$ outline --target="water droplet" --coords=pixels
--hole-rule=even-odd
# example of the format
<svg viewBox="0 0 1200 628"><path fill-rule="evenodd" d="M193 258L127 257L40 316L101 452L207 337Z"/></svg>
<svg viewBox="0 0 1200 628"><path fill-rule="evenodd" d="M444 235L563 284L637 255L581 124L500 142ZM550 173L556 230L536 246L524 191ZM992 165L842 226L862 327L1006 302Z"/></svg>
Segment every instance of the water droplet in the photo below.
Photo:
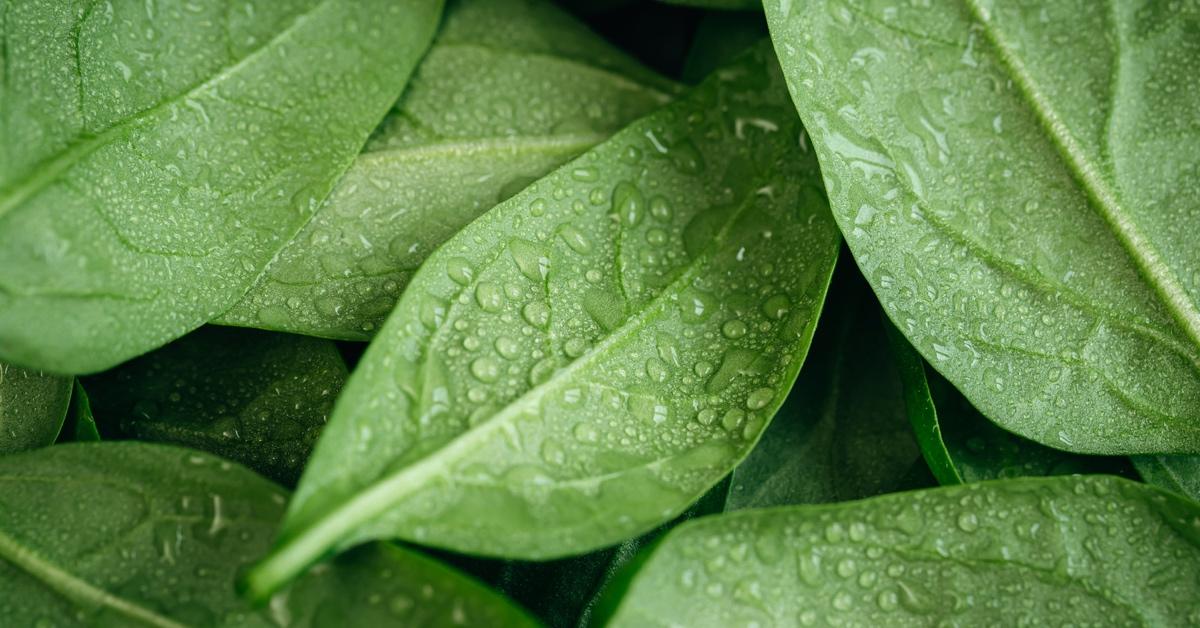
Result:
<svg viewBox="0 0 1200 628"><path fill-rule="evenodd" d="M505 300L503 289L495 283L489 282L481 282L476 286L475 297L477 302L481 309L487 312L499 312L503 307Z"/></svg>
<svg viewBox="0 0 1200 628"><path fill-rule="evenodd" d="M522 315L526 322L537 328L544 329L548 326L551 313L550 308L544 303L540 301L532 301L524 306L522 310Z"/></svg>
<svg viewBox="0 0 1200 628"><path fill-rule="evenodd" d="M753 391L747 396L746 403L746 407L752 410L760 409L769 404L774 397L775 393L773 389L764 387Z"/></svg>
<svg viewBox="0 0 1200 628"><path fill-rule="evenodd" d="M450 279L461 285L468 285L472 280L474 276L474 270L470 264L465 258L459 257L453 257L446 261L446 271Z"/></svg>
<svg viewBox="0 0 1200 628"><path fill-rule="evenodd" d="M638 225L641 221L645 212L645 200L640 190L633 184L625 180L615 185L612 196L612 210L619 218L624 225L631 227Z"/></svg>
<svg viewBox="0 0 1200 628"><path fill-rule="evenodd" d="M735 339L743 337L747 333L748 329L747 325L739 319L733 319L724 323L722 327L722 334L729 339Z"/></svg>
<svg viewBox="0 0 1200 628"><path fill-rule="evenodd" d="M570 225L564 225L559 232L560 236L563 240L572 250L581 255L587 255L591 253L593 249L593 245L586 235L578 229Z"/></svg>
<svg viewBox="0 0 1200 628"><path fill-rule="evenodd" d="M470 369L472 374L480 381L486 383L496 382L500 375L500 365L493 359L487 356L478 358L472 362Z"/></svg>

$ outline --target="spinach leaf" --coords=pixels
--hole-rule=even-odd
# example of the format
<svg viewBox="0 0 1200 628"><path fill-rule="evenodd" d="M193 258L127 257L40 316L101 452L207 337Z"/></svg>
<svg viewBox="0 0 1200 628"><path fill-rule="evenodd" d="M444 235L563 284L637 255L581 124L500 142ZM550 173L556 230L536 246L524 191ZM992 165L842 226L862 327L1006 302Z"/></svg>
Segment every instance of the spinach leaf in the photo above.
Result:
<svg viewBox="0 0 1200 628"><path fill-rule="evenodd" d="M1194 243L1200 228L1200 187L1194 184L1200 153L1200 3L1115 3L1104 11L1078 1L1032 5L943 0L899 7L865 0L767 2L768 21L799 110L813 139L836 218L861 268L895 324L930 363L1001 427L1054 448L1097 454L1200 452L1200 250Z"/></svg>
<svg viewBox="0 0 1200 628"><path fill-rule="evenodd" d="M935 372L927 370L925 361L894 327L888 324L888 336L904 385L908 415L930 469L942 484L949 484L1025 476L1102 473L1135 477L1127 458L1083 455L1050 448L1008 432L988 421L948 382Z"/></svg>
<svg viewBox="0 0 1200 628"><path fill-rule="evenodd" d="M55 376L0 363L0 454L29 450L52 444L61 430L71 398L72 378Z"/></svg>
<svg viewBox="0 0 1200 628"><path fill-rule="evenodd" d="M1174 455L1176 456L1159 455L1157 456L1136 456L1132 458L1133 464L1145 482L1170 490L1200 502L1200 456Z"/></svg>
<svg viewBox="0 0 1200 628"><path fill-rule="evenodd" d="M836 274L827 306L821 318L811 352L788 399L747 458L734 471L726 510L851 500L894 491L925 487L933 484L907 418L900 378L894 367L881 323L878 306L861 276L850 266L843 263Z"/></svg>
<svg viewBox="0 0 1200 628"><path fill-rule="evenodd" d="M761 6L760 0L657 0L667 4L681 5L707 9L724 10L758 10Z"/></svg>
<svg viewBox="0 0 1200 628"><path fill-rule="evenodd" d="M58 437L58 442L91 442L100 441L101 437L91 408L90 399L79 380L75 379L66 421Z"/></svg>
<svg viewBox="0 0 1200 628"><path fill-rule="evenodd" d="M102 4L76 1L3 3L4 78L0 93L0 242L0 359L61 374L101 371L180 336L233 306L283 244L306 223L399 93L404 81L431 38L442 6L439 0L275 0Z"/></svg>
<svg viewBox="0 0 1200 628"><path fill-rule="evenodd" d="M408 90L307 227L289 243L245 297L215 322L353 340L368 340L381 325L415 270L433 250L480 214L629 123L668 101L676 86L645 70L547 1L467 0L450 4L442 31L415 74Z"/></svg>
<svg viewBox="0 0 1200 628"><path fill-rule="evenodd" d="M126 442L68 444L0 458L0 474L6 486L0 497L0 603L7 625L179 626L325 626L428 625L533 626L524 613L475 582L415 552L379 544L361 547L302 579L272 599L268 609L255 610L235 594L234 578L243 563L265 549L283 511L286 495L278 487L242 467L202 453L161 445Z"/></svg>
<svg viewBox="0 0 1200 628"><path fill-rule="evenodd" d="M719 480L747 453L782 401L803 361L837 252L838 238L816 179L815 161L797 142L801 131L768 48L760 47L660 112L644 119L482 216L444 245L424 264L349 381L303 477L275 551L249 574L249 591L262 598L326 553L370 538L395 537L481 555L537 559L580 553L629 538L674 517Z"/></svg>
<svg viewBox="0 0 1200 628"><path fill-rule="evenodd" d="M761 13L710 13L703 16L697 24L684 66L681 79L690 84L699 83L712 72L767 36L766 21Z"/></svg>
<svg viewBox="0 0 1200 628"><path fill-rule="evenodd" d="M335 344L327 340L237 328L204 327L165 347L105 373L86 379L102 428L109 438L126 438L179 444L200 449L240 462L285 485L295 484L349 374Z"/></svg>
<svg viewBox="0 0 1200 628"><path fill-rule="evenodd" d="M987 482L883 496L852 503L749 511L695 520L677 528L649 555L618 607L609 626L750 625L1027 625L1066 615L1079 624L1179 626L1200 622L1200 602L1194 594L1200 571L1200 506L1143 484L1106 476L1060 476Z"/></svg>

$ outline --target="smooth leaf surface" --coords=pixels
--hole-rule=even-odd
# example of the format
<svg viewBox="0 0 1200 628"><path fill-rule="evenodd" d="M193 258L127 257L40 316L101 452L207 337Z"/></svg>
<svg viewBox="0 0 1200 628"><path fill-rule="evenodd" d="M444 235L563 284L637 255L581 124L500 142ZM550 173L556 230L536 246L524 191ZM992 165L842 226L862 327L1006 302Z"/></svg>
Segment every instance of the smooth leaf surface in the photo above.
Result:
<svg viewBox="0 0 1200 628"><path fill-rule="evenodd" d="M1103 10L1081 0L1043 4L940 0L913 6L866 0L771 1L766 6L772 37L819 158L834 214L857 261L891 318L932 366L953 382L980 411L1006 429L1055 448L1098 454L1196 452L1200 447L1200 252L1194 241L1200 229L1200 186L1195 185L1200 139L1200 3L1114 3Z"/></svg>
<svg viewBox="0 0 1200 628"><path fill-rule="evenodd" d="M789 397L748 457L734 470L726 510L844 501L933 485L908 421L900 379L885 338L877 304L863 280L846 258L836 274L809 356Z"/></svg>
<svg viewBox="0 0 1200 628"><path fill-rule="evenodd" d="M682 73L682 79L689 84L699 83L711 73L767 36L767 29L765 19L761 13L710 13L703 16L697 24Z"/></svg>
<svg viewBox="0 0 1200 628"><path fill-rule="evenodd" d="M1200 456L1163 456L1136 456L1131 459L1135 467L1145 481L1188 497L1196 501L1200 501Z"/></svg>
<svg viewBox="0 0 1200 628"><path fill-rule="evenodd" d="M295 586L272 599L268 608L254 609L236 594L233 581L241 565L263 551L283 514L286 492L243 467L203 453L155 444L115 442L69 444L0 458L0 513L0 602L6 625L43 626L271 627L415 625L531 626L535 624L521 611L481 585L415 552L381 544L364 546L298 581Z"/></svg>
<svg viewBox="0 0 1200 628"><path fill-rule="evenodd" d="M327 552L370 538L397 537L463 552L514 558L543 559L584 552L632 537L673 518L726 474L749 450L785 396L803 360L837 254L838 240L817 182L814 159L799 147L800 128L768 50L764 45L658 113L639 121L473 222L426 261L355 371L305 472L276 550L249 575L250 591L262 597Z"/></svg>
<svg viewBox="0 0 1200 628"><path fill-rule="evenodd" d="M774 625L1031 625L1066 616L1076 624L1182 626L1200 622L1200 603L1194 593L1200 577L1200 506L1146 485L1106 476L1062 476L998 481L890 495L844 504L745 511L688 522L668 535L636 575L609 626Z"/></svg>
<svg viewBox="0 0 1200 628"><path fill-rule="evenodd" d="M44 0L5 4L2 11L4 78L0 93L0 242L0 359L57 373L85 373L103 370L185 334L234 305L278 250L307 222L393 102L432 37L441 10L441 0L278 0L141 3Z"/></svg>
<svg viewBox="0 0 1200 628"><path fill-rule="evenodd" d="M977 411L949 382L928 368L924 360L889 322L888 339L903 381L908 417L921 445L922 454L941 485L1016 477L1079 474L1108 474L1135 477L1127 458L1114 456L1088 456L1050 448L1001 429Z"/></svg>
<svg viewBox="0 0 1200 628"><path fill-rule="evenodd" d="M100 441L101 437L91 407L90 398L77 378L74 383L66 421L58 437L58 442L91 442Z"/></svg>
<svg viewBox="0 0 1200 628"><path fill-rule="evenodd" d="M207 451L241 463L287 486L295 484L349 374L333 341L247 329L205 327L162 348L112 370L85 380L103 430L111 438L126 438L183 445Z"/></svg>
<svg viewBox="0 0 1200 628"><path fill-rule="evenodd" d="M43 447L53 443L61 430L71 398L72 378L55 376L0 363L0 455Z"/></svg>
<svg viewBox="0 0 1200 628"><path fill-rule="evenodd" d="M546 0L466 0L450 4L442 30L413 77L408 90L307 227L288 244L243 300L216 322L352 340L366 340L375 335L418 266L438 246L480 214L633 121L665 104L677 88L639 65Z"/></svg>

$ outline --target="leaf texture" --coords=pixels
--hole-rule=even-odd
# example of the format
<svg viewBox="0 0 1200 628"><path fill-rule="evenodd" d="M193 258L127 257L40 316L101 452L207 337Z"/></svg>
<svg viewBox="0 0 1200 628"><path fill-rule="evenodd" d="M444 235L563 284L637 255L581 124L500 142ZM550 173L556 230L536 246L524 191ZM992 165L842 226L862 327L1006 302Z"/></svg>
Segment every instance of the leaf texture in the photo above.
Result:
<svg viewBox="0 0 1200 628"><path fill-rule="evenodd" d="M1052 447L1096 455L1200 451L1200 250L1193 243L1200 226L1200 188L1193 183L1200 158L1200 37L1200 3L1112 3L1104 11L1083 0L1045 4L950 0L900 7L872 0L783 1L766 3L769 25L802 118L813 136L834 213L853 253L890 317L932 366L955 384L980 411L1006 429Z"/></svg>
<svg viewBox="0 0 1200 628"><path fill-rule="evenodd" d="M276 550L249 575L250 591L262 597L325 553L371 537L398 537L463 552L536 560L581 553L636 535L672 518L724 476L747 453L785 396L804 357L837 254L838 239L816 179L815 160L801 149L800 129L767 48L762 46L662 111L640 121L471 223L426 262L352 376L306 471Z"/></svg>
<svg viewBox="0 0 1200 628"><path fill-rule="evenodd" d="M72 378L56 376L0 363L0 454L10 453L43 447L53 443L61 430L71 400Z"/></svg>
<svg viewBox="0 0 1200 628"><path fill-rule="evenodd" d="M58 373L87 373L103 370L185 334L234 305L278 250L308 221L391 104L431 38L442 6L439 0L278 0L148 3L41 0L3 3L4 77L0 101L0 277L0 359Z"/></svg>

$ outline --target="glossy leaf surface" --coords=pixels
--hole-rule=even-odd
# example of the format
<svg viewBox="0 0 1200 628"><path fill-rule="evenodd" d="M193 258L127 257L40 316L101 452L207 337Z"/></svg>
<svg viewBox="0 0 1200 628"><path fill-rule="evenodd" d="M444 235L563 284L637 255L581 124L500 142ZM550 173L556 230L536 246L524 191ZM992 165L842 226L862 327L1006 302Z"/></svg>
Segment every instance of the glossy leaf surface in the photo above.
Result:
<svg viewBox="0 0 1200 628"><path fill-rule="evenodd" d="M10 453L43 447L53 443L61 430L71 398L72 378L55 376L0 363L0 454Z"/></svg>
<svg viewBox="0 0 1200 628"><path fill-rule="evenodd" d="M411 69L427 47L440 14L440 0L277 0L143 3L43 0L5 4L0 18L4 30L0 182L0 359L59 373L86 373L102 370L161 345L203 324L235 303L280 248L307 222L399 93Z"/></svg>
<svg viewBox="0 0 1200 628"><path fill-rule="evenodd" d="M941 484L956 484L1015 477L1078 474L1113 474L1131 478L1135 476L1127 458L1118 456L1090 456L1050 448L1001 429L981 414L945 379L929 369L921 357L894 327L889 325L889 339L902 377L911 428L918 436L922 452L930 468Z"/></svg>
<svg viewBox="0 0 1200 628"><path fill-rule="evenodd" d="M674 517L725 475L747 453L789 390L806 352L836 256L838 239L816 180L815 160L799 147L801 130L765 45L658 113L644 119L482 216L428 259L355 371L304 475L277 548L250 576L250 589L260 596L280 585L324 553L367 538L394 537L477 554L536 559L581 553L634 536Z"/></svg>
<svg viewBox="0 0 1200 628"><path fill-rule="evenodd" d="M349 374L333 341L247 329L204 327L165 347L105 373L86 380L94 410L105 433L111 438L128 438L185 445L238 461L283 484L295 484Z"/></svg>
<svg viewBox="0 0 1200 628"><path fill-rule="evenodd" d="M988 0L938 1L909 6L871 0L770 1L766 5L772 37L819 157L834 213L851 249L892 320L923 356L989 418L1010 431L1050 446L1085 453L1148 453L1200 451L1200 248L1194 245L1200 226L1200 187L1194 184L1200 156L1200 4L1194 1L1144 4L1119 1L1102 10L1083 0L1052 3L999 3Z"/></svg>
<svg viewBox="0 0 1200 628"><path fill-rule="evenodd" d="M676 86L646 70L546 0L466 0L450 4L442 30L400 100L313 219L283 251L245 297L216 322L352 340L367 340L375 334L418 267L435 248L480 214L629 123L668 101Z"/></svg>
<svg viewBox="0 0 1200 628"><path fill-rule="evenodd" d="M900 377L894 366L881 322L877 303L855 268L841 267L837 273L808 358L789 397L748 457L735 469L725 510L844 501L932 485L930 478L907 417Z"/></svg>
<svg viewBox="0 0 1200 628"><path fill-rule="evenodd" d="M66 421L58 437L58 442L91 442L100 441L101 437L91 407L90 398L77 378L74 383Z"/></svg>
<svg viewBox="0 0 1200 628"><path fill-rule="evenodd" d="M669 533L636 575L609 626L756 625L1028 625L1063 616L1078 624L1180 626L1200 622L1200 604L1194 586L1200 577L1200 506L1152 487L1109 476L1063 476L998 481L890 495L844 504L746 511L694 520Z"/></svg>
<svg viewBox="0 0 1200 628"><path fill-rule="evenodd" d="M63 444L31 453L1 457L0 526L0 603L7 626L228 626L232 627L426 625L532 626L524 613L475 582L415 552L381 544L361 547L302 579L262 609L254 609L234 592L234 578L243 564L264 550L282 514L287 493L249 470L207 454L163 445L119 442Z"/></svg>

